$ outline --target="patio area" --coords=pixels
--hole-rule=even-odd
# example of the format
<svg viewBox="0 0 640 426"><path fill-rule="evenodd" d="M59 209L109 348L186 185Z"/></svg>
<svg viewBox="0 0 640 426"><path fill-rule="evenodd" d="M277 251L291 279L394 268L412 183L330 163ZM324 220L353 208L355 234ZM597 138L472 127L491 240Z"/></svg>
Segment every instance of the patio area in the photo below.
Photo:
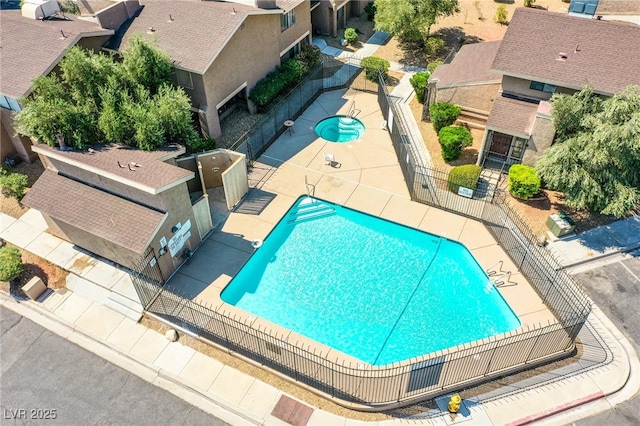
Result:
<svg viewBox="0 0 640 426"><path fill-rule="evenodd" d="M383 118L375 95L356 91L339 90L325 93L296 120L291 132L285 132L258 160L249 171L251 190L228 217L178 271L166 285L166 289L215 309L224 305L219 294L242 267L253 252L252 241L264 239L300 195L311 193L320 198L396 222L461 242L470 250L483 269L497 272L512 272L500 280L499 290L521 321L523 330L555 322L555 318L503 250L480 222L411 201L388 131L382 127ZM314 130L315 124L325 117L347 113L353 102L359 111L358 116L367 129L361 139L347 143L328 142L318 137ZM325 154L333 154L334 164L325 160ZM236 312L235 308L225 304L224 311Z"/></svg>

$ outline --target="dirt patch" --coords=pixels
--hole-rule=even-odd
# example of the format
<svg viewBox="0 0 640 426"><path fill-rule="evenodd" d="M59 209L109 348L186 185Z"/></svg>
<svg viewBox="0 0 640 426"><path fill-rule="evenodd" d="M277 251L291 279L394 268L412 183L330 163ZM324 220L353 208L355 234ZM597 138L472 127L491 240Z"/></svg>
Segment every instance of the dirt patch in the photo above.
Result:
<svg viewBox="0 0 640 426"><path fill-rule="evenodd" d="M354 52L361 48L366 41L374 34L374 23L367 20L366 14L363 13L360 17L353 17L349 18L345 29L339 29L336 37L318 35L313 37L316 38L323 39L327 44L329 46L349 52ZM344 39L344 32L346 28L354 28L358 34L358 41L352 45L342 45L341 41Z"/></svg>
<svg viewBox="0 0 640 426"><path fill-rule="evenodd" d="M65 288L66 284L66 278L69 273L65 270L25 250L20 250L22 254L22 259L24 268L23 272L19 278L10 283L5 281L0 281L0 291L4 292L20 299L26 298L21 289L26 283L36 276L42 279L42 280L48 288L55 289ZM10 243L6 245L12 246Z"/></svg>
<svg viewBox="0 0 640 426"><path fill-rule="evenodd" d="M30 164L23 162L12 167L11 169L11 173L19 173L27 175L28 179L27 193L32 184L33 185L43 172L44 168L41 162L38 160ZM18 218L24 214L28 209L28 208L20 204L15 198L6 196L0 192L0 212L4 213L14 218Z"/></svg>

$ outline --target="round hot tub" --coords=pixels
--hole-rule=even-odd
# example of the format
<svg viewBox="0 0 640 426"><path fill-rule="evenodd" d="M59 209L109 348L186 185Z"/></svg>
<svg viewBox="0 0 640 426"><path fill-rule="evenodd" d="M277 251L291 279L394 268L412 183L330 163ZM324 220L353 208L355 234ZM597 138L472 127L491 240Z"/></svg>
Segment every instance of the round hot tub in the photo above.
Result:
<svg viewBox="0 0 640 426"><path fill-rule="evenodd" d="M326 118L317 123L315 127L316 134L320 137L331 142L350 142L358 139L364 134L365 130L364 124L356 118L343 115L338 115Z"/></svg>

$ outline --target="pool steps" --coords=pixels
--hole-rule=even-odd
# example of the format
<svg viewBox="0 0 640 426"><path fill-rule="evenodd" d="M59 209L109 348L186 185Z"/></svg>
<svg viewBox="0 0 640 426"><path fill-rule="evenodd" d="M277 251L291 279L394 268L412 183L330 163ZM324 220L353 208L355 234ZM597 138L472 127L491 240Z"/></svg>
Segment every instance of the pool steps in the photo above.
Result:
<svg viewBox="0 0 640 426"><path fill-rule="evenodd" d="M335 207L325 204L310 203L300 205L295 209L289 212L288 217L287 223L302 222L300 221L309 220L330 215L335 214Z"/></svg>

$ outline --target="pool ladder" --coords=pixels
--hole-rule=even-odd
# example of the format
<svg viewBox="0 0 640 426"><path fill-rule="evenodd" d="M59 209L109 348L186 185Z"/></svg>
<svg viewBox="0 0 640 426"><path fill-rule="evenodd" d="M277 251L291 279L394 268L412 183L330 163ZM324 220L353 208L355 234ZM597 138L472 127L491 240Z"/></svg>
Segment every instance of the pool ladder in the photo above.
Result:
<svg viewBox="0 0 640 426"><path fill-rule="evenodd" d="M304 221L335 214L336 209L331 205L315 201L308 204L301 205L289 213L287 223L291 223Z"/></svg>
<svg viewBox="0 0 640 426"><path fill-rule="evenodd" d="M355 100L352 100L352 101L350 105L349 110L347 114L350 117L355 118L361 111L361 110L356 108L355 105Z"/></svg>
<svg viewBox="0 0 640 426"><path fill-rule="evenodd" d="M500 260L486 270L486 272L490 279L496 287L504 286L508 283L515 284L510 282L511 275L511 271L503 271L502 268L504 265L504 261ZM496 270L496 268L499 264L499 266ZM504 280L506 276L506 281Z"/></svg>

